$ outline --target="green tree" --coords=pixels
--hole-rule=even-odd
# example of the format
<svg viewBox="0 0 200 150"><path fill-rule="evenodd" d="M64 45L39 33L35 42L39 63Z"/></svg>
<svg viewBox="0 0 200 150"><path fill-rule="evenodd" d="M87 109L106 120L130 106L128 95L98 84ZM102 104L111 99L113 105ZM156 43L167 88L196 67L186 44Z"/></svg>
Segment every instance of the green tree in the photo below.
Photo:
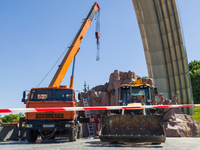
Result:
<svg viewBox="0 0 200 150"><path fill-rule="evenodd" d="M13 114L5 115L5 116L0 118L1 119L3 123L10 123L14 120L19 120L21 116L22 117L25 117L25 114L21 113L17 114Z"/></svg>
<svg viewBox="0 0 200 150"><path fill-rule="evenodd" d="M148 76L143 76L142 79L144 79L148 78Z"/></svg>
<svg viewBox="0 0 200 150"><path fill-rule="evenodd" d="M189 64L189 68L191 80L193 95L195 105L196 104L200 103L200 61L194 60L195 61L191 61Z"/></svg>

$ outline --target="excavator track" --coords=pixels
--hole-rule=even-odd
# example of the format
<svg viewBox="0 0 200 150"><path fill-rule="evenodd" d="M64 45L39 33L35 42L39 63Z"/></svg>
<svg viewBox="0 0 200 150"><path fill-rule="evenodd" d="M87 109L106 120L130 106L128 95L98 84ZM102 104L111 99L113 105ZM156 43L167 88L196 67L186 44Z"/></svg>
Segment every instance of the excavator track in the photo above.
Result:
<svg viewBox="0 0 200 150"><path fill-rule="evenodd" d="M123 115L103 116L102 119L102 129L100 137L100 140L103 142L117 143L132 142L138 143L141 142L164 143L166 139L165 130L164 132L163 116L161 115L137 115L132 114L128 115Z"/></svg>

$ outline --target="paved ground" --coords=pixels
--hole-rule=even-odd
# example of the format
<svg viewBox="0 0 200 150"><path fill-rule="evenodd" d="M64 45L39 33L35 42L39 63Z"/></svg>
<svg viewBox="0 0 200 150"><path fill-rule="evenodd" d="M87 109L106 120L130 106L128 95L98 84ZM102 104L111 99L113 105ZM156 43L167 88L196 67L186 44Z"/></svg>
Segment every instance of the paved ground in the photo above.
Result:
<svg viewBox="0 0 200 150"><path fill-rule="evenodd" d="M19 149L22 150L29 149L42 150L46 149L51 150L51 149L62 150L66 149L75 150L82 150L80 149L89 150L94 150L92 149L99 150L105 150L103 149L113 150L117 149L124 150L133 149L133 148L138 150L143 149L154 149L158 150L162 149L167 150L175 150L173 149L187 150L191 149L192 150L197 149L195 150L200 149L200 138L167 138L166 143L162 143L161 145L152 145L148 143L140 143L132 144L128 143L122 144L111 144L106 142L102 142L98 139L79 139L75 142L69 142L68 139L58 138L59 139L46 141L39 139L38 139L36 143L29 144L26 140L24 141L10 141L0 142L0 149L4 150L6 149L15 150Z"/></svg>

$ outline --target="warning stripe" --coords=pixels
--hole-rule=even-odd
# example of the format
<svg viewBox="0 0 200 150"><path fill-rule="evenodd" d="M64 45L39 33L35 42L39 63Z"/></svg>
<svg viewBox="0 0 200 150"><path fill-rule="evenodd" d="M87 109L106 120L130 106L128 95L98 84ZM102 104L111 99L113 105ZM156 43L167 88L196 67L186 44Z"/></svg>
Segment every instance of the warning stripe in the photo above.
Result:
<svg viewBox="0 0 200 150"><path fill-rule="evenodd" d="M12 113L27 112L25 113L32 112L41 112L58 111L79 111L96 110L108 110L125 109L133 109L154 108L169 108L186 107L199 107L200 105L200 104L184 104L180 105L154 105L136 106L105 106L81 107L59 107L41 108L16 108L4 109L0 109L0 113Z"/></svg>
<svg viewBox="0 0 200 150"><path fill-rule="evenodd" d="M9 109L1 109L0 112L3 113L11 113L13 112Z"/></svg>

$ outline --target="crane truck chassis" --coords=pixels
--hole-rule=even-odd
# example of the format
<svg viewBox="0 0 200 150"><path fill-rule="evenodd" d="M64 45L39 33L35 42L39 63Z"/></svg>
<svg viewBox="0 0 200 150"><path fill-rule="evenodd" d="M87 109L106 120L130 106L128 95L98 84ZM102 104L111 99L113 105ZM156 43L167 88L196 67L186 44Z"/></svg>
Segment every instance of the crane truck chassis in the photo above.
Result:
<svg viewBox="0 0 200 150"><path fill-rule="evenodd" d="M50 112L30 113L26 113L25 121L26 133L26 137L29 142L35 142L39 134L43 139L54 139L56 135L61 135L65 136L68 134L70 142L71 141L76 141L76 139L81 137L82 133L82 129L81 124L77 119L77 116L75 111L69 112L63 112L61 111L55 112ZM27 108L40 106L43 107L53 107L51 106L57 107L61 106L68 107L75 107L75 94L73 89L63 88L59 87L61 88L35 88L31 89L29 98L26 104Z"/></svg>

